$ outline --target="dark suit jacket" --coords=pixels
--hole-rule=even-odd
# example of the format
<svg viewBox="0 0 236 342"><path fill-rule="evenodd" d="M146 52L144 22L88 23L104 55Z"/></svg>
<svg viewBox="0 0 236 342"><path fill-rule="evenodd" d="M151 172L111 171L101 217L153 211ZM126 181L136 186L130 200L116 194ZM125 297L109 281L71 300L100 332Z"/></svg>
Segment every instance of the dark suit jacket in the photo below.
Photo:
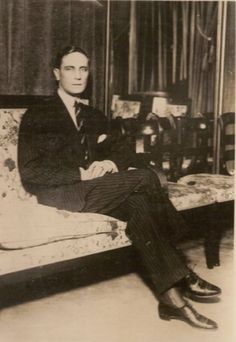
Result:
<svg viewBox="0 0 236 342"><path fill-rule="evenodd" d="M66 197L63 193L69 187L71 191L76 184L81 183L79 167L85 168L94 160L101 160L108 159L115 162L119 170L123 170L132 164L132 159L136 157L127 146L127 144L115 135L109 134L107 120L101 112L89 106L84 106L80 114L83 119L83 126L81 132L78 132L64 104L59 96L55 96L50 102L30 109L24 114L20 127L19 133L18 152L18 164L22 182L26 190L31 193L37 195L40 202L48 205L54 201L55 207L58 197ZM97 144L97 140L100 134L106 134L109 136L101 143ZM49 202L44 198L51 197ZM89 156L86 155L89 149ZM86 139L84 143L81 142Z"/></svg>

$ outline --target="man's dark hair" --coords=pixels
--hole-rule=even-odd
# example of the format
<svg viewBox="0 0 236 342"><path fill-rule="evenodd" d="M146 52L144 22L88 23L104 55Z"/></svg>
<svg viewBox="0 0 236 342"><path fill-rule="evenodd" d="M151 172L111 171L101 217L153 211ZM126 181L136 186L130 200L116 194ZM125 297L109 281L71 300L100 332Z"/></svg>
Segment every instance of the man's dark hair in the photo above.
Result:
<svg viewBox="0 0 236 342"><path fill-rule="evenodd" d="M84 55L89 59L89 57L87 53L81 48L80 47L71 45L64 48L60 51L58 52L54 61L53 66L55 68L60 68L63 57L69 54L74 52L78 52Z"/></svg>

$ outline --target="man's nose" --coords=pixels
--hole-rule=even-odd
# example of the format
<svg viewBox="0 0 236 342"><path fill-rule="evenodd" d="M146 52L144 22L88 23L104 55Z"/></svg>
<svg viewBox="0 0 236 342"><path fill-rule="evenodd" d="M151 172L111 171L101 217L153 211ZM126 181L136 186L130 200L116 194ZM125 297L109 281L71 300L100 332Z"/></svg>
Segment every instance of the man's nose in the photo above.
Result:
<svg viewBox="0 0 236 342"><path fill-rule="evenodd" d="M77 79L81 79L81 71L79 70L75 70L75 78Z"/></svg>

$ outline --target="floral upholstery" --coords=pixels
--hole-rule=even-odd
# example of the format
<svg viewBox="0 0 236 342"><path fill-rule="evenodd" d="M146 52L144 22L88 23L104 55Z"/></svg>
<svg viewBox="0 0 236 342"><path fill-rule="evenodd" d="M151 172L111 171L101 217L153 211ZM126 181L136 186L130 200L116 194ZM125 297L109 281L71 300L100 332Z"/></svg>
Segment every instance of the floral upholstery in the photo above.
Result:
<svg viewBox="0 0 236 342"><path fill-rule="evenodd" d="M171 200L175 207L179 210L183 210L190 209L203 206L208 205L215 203L215 199L214 196L211 191L207 188L200 188L187 185L179 183L173 183L169 182L168 184L169 196Z"/></svg>
<svg viewBox="0 0 236 342"><path fill-rule="evenodd" d="M2 109L0 112L0 178L0 201L4 199L9 200L17 198L21 200L29 199L30 195L26 193L21 185L19 174L17 170L17 144L19 123L21 118L25 111L25 109L21 109L7 110Z"/></svg>
<svg viewBox="0 0 236 342"><path fill-rule="evenodd" d="M72 213L51 208L38 204L36 198L25 192L21 184L17 166L17 142L19 123L26 109L0 109L0 238L0 275L21 270L79 257L126 246L131 244L125 233L126 223L104 215L87 213ZM233 199L233 180L228 176L219 176L205 175L192 175L181 178L178 183L169 183L169 194L172 202L178 210L183 210L213 203L217 201L229 200Z"/></svg>
<svg viewBox="0 0 236 342"><path fill-rule="evenodd" d="M211 192L216 202L224 202L234 200L234 177L230 176L222 175L210 174L206 174L202 173L202 174L189 175L181 178L178 182L178 184L185 185L192 187L195 189L207 190Z"/></svg>

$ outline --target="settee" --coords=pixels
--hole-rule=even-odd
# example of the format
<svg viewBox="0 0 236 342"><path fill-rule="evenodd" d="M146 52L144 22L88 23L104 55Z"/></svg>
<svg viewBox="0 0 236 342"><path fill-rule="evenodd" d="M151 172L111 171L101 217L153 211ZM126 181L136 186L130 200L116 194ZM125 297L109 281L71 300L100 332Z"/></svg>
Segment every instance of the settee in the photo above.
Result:
<svg viewBox="0 0 236 342"><path fill-rule="evenodd" d="M2 108L0 112L0 283L12 275L18 275L25 271L31 272L51 265L51 268L64 262L76 260L79 264L80 258L129 246L131 243L125 234L126 223L105 215L86 213L73 213L48 207L38 204L35 197L25 192L21 184L17 166L17 143L19 123L26 110L21 108L7 109ZM233 178L229 176L204 174L184 176L176 183L169 182L168 186L170 199L178 211L184 211L205 206L210 206L220 202L232 201L234 197Z"/></svg>

